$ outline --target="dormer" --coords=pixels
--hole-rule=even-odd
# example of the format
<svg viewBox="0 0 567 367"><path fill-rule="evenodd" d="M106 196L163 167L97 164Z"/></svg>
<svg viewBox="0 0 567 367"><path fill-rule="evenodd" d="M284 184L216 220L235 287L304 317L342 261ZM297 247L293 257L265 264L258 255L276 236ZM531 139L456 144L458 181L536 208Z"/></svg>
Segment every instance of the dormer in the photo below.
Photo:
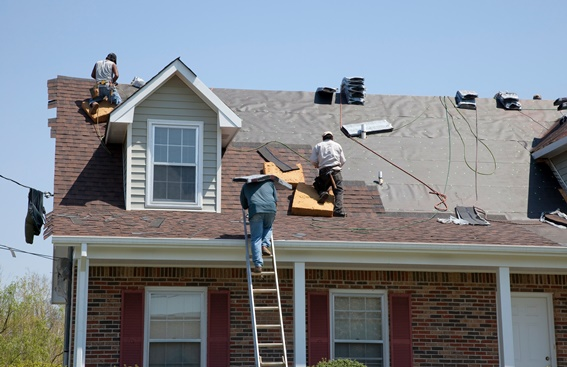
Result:
<svg viewBox="0 0 567 367"><path fill-rule="evenodd" d="M212 212L221 212L221 163L222 151L232 140L241 127L241 119L225 104L178 58L173 61L110 114L105 140L107 144L117 143L123 145L125 206L127 210L182 210Z"/></svg>

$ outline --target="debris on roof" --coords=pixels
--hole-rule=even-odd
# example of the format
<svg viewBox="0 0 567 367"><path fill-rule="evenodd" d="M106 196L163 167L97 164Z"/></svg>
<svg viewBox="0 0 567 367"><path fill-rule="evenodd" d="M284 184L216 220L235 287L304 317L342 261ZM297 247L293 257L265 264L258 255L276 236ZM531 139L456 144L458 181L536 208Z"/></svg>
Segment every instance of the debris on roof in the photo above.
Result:
<svg viewBox="0 0 567 367"><path fill-rule="evenodd" d="M257 150L258 152L266 161L274 163L282 172L287 172L289 171L299 169L291 167L284 162L282 161L273 154L267 147L268 146L263 146Z"/></svg>
<svg viewBox="0 0 567 367"><path fill-rule="evenodd" d="M455 100L458 108L467 109L472 109L476 110L476 99L478 96L477 92L466 90L458 90L455 97Z"/></svg>
<svg viewBox="0 0 567 367"><path fill-rule="evenodd" d="M546 223L550 224L556 227L564 229L567 229L567 214L563 213L558 209L556 210L548 213L544 212L541 214L540 221Z"/></svg>
<svg viewBox="0 0 567 367"><path fill-rule="evenodd" d="M366 92L365 94L366 89L364 83L364 78L360 77L344 77L341 83L341 94L345 97L347 104L363 105L365 100Z"/></svg>
<svg viewBox="0 0 567 367"><path fill-rule="evenodd" d="M475 207L470 207L456 206L455 211L456 217L452 216L452 215L447 218L438 218L438 222L445 223L452 223L460 225L487 225L491 224L478 213L480 212L485 213L483 211Z"/></svg>
<svg viewBox="0 0 567 367"><path fill-rule="evenodd" d="M506 92L499 92L493 97L497 102L497 107L503 108L507 110L521 110L522 107L517 94L512 92Z"/></svg>
<svg viewBox="0 0 567 367"><path fill-rule="evenodd" d="M458 206L455 208L455 212L458 218L466 221L472 225L489 225L490 223L479 214L479 209L475 207L468 207Z"/></svg>
<svg viewBox="0 0 567 367"><path fill-rule="evenodd" d="M359 123L354 124L342 125L347 131L349 136L359 136L365 138L367 134L370 134L382 132L389 132L393 130L393 126L386 120L378 120Z"/></svg>

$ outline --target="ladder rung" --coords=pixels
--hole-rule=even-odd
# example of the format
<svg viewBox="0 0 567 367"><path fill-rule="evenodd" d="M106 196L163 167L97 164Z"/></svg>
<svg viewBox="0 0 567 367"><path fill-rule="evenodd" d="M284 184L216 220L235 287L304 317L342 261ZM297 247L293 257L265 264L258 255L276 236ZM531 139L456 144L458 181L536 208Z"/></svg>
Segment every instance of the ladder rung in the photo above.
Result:
<svg viewBox="0 0 567 367"><path fill-rule="evenodd" d="M279 343L274 342L270 343L258 343L258 346L261 347L279 347L283 346L283 343Z"/></svg>
<svg viewBox="0 0 567 367"><path fill-rule="evenodd" d="M275 289L264 288L262 289L253 289L253 292L256 293L274 293L278 291Z"/></svg>
<svg viewBox="0 0 567 367"><path fill-rule="evenodd" d="M273 275L275 274L274 271L264 271L264 270L260 273L251 273L254 275L259 276L257 275L261 276L268 275Z"/></svg>
<svg viewBox="0 0 567 367"><path fill-rule="evenodd" d="M287 367L287 364L285 362L281 362L282 361L278 362L262 362L261 361L260 366L266 366L266 367L270 366L274 366L274 367L278 366Z"/></svg>
<svg viewBox="0 0 567 367"><path fill-rule="evenodd" d="M257 306L254 308L258 311L276 310L280 309L277 307L279 306Z"/></svg>
<svg viewBox="0 0 567 367"><path fill-rule="evenodd" d="M280 328L280 324L259 324L261 325L257 325L257 329L278 329Z"/></svg>

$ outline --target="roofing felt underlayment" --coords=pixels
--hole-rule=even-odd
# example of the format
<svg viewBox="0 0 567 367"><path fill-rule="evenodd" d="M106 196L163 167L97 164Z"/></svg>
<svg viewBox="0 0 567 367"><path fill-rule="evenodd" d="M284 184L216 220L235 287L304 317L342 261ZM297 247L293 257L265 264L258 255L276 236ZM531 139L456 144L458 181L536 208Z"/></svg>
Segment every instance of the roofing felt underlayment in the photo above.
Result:
<svg viewBox="0 0 567 367"><path fill-rule="evenodd" d="M432 212L439 199L414 177L447 195L448 210L452 211L457 206L474 206L482 208L489 215L501 215L513 220L539 217L542 211L553 210L566 205L559 194L555 180L544 165L536 165L531 159L530 150L535 139L543 134L561 115L549 100L522 100L523 111L498 109L493 98L477 98L477 110L456 109L453 97L428 97L381 95L367 95L363 106L353 105L325 104L314 103L314 92L252 91L215 89L215 93L243 119L243 126L234 141L256 143L272 141L314 145L319 142L322 131L331 130L344 149L347 161L343 169L343 180L360 180L372 185L382 170L384 184L378 187L386 212ZM346 125L384 119L392 124L394 131L368 135L366 139L354 138L364 146L352 141L340 132L341 125ZM386 158L388 162L374 153Z"/></svg>

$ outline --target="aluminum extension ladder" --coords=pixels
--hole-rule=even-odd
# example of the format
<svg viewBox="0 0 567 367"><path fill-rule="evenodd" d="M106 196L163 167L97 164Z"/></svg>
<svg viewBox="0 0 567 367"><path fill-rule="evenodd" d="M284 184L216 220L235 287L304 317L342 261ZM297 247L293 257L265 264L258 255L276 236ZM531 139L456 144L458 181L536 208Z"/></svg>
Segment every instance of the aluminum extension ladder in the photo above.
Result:
<svg viewBox="0 0 567 367"><path fill-rule="evenodd" d="M252 275L252 267L250 241L248 234L246 213L243 209L243 218L246 252L246 263L251 316L254 345L255 367L279 366L288 367L287 356L279 285L276 261L276 251L272 235L271 257L264 255L264 264L262 273ZM269 264L269 258L271 258L271 268Z"/></svg>

